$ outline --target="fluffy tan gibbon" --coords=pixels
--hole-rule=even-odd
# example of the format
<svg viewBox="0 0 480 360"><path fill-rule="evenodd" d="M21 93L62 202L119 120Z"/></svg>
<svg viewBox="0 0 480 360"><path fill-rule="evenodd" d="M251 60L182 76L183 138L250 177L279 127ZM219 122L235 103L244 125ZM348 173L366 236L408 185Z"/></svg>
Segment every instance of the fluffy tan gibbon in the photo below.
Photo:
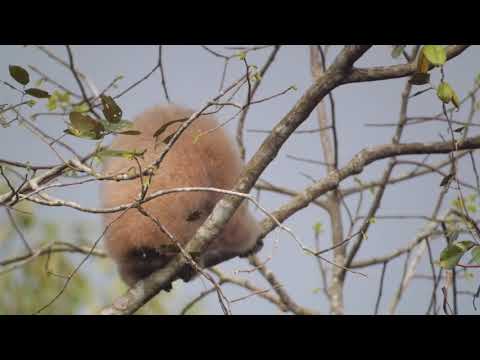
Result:
<svg viewBox="0 0 480 360"><path fill-rule="evenodd" d="M235 144L222 127L195 140L196 135L216 127L218 123L213 116L203 115L194 121L171 148L153 177L147 194L163 189L186 187L212 187L229 190L233 187L241 172L243 165ZM112 223L105 236L105 246L108 254L116 262L121 278L130 286L166 265L171 258L176 255L176 251L172 252L172 242L151 219L142 215L137 209L129 209L119 220ZM142 205L147 212L154 217L183 245L189 241L223 195L215 192L181 192L158 197ZM212 266L226 259L247 255L261 246L256 244L259 228L256 221L248 210L248 203L245 201L201 257L202 266ZM139 160L143 170L158 156L163 147L160 143L155 149L154 133L163 125L176 120L190 117L194 111L175 105L153 107L135 119L134 128L142 133L136 136L120 135L115 138L111 148L118 150L147 150L142 159ZM141 189L139 178L127 181L105 181L102 188L102 199L104 207L112 207L133 202L137 199ZM138 168L137 161L116 157L106 160L104 170L106 174L116 174L124 172L133 167ZM160 135L159 143L166 137L176 131L183 122L174 122ZM105 225L110 224L120 213L113 213L104 215ZM189 272L179 276L187 281L195 274L190 268Z"/></svg>

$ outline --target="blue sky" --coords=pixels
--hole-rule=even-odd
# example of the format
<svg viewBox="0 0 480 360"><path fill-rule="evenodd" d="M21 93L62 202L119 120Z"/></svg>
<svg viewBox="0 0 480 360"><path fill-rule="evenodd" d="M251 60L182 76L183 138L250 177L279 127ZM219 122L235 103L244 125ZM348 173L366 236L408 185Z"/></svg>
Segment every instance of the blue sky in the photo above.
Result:
<svg viewBox="0 0 480 360"><path fill-rule="evenodd" d="M340 150L338 163L343 164L364 147L391 142L394 129L386 127L365 127L366 123L388 123L397 121L401 94L405 79L349 85L334 89ZM196 109L217 94L222 72L223 60L213 56L198 46L171 46L164 46L163 57L167 84L172 101ZM282 47L275 62L264 78L257 94L258 98L269 96L295 85L298 90L252 107L249 112L246 129L271 129L289 110L311 83L307 46L292 45ZM117 75L124 75L114 95L146 74L157 64L157 46L72 46L77 67L91 79L99 89L104 89ZM305 256L287 233L277 230L269 235L260 256L265 257L274 252L270 267L283 283L286 289L299 304L327 313L328 307L323 294L314 290L322 286L315 259ZM261 177L275 184L299 190L311 184L308 176L318 179L326 175L325 167L293 161L287 155L323 160L318 133L293 135L282 148L277 158ZM378 214L431 214L439 191L440 175L434 174L388 188ZM410 242L424 223L417 220L378 220L370 231L368 239L358 254L357 260L386 254ZM47 146L21 127L16 125L6 129L0 129L0 155L4 158L35 163L56 163L57 159ZM35 66L69 88L77 90L76 83L70 72L57 64L33 47L0 46L0 80L8 80L8 64ZM381 265L365 270L368 279L350 274L345 287L346 312L355 314L372 313L377 293ZM158 71L119 100L126 119L132 119L146 108L165 102ZM478 72L479 46L474 46L445 66L447 78L462 98L473 87L473 80ZM312 205L285 221L287 225L298 234L304 243L313 247L313 223L321 221L326 229L321 238L322 247L329 247L328 219L322 210ZM431 291L431 283L424 280L415 280L408 289L397 313L424 313ZM446 134L445 124L430 123L426 125L406 127L402 141L438 141L440 132ZM57 196L73 200L88 206L99 206L99 186L90 184L73 190L66 189L56 192ZM385 312L400 281L404 257L392 262L387 270L381 312ZM442 110L432 90L410 101L409 115L429 116ZM58 221L87 220L95 223L100 233L100 218L70 209L42 208L41 216ZM356 66L390 65L400 61L391 58L389 46L376 46L367 52ZM250 313L277 314L277 310L263 300L253 297L235 304L231 308L235 314ZM190 284L181 285L182 290L171 306L175 310L208 285L199 279ZM65 127L60 117L40 117L36 124L53 136L59 136ZM262 205L272 211L288 201L288 197L263 192L261 196ZM266 134L247 132L245 138L248 160L263 140ZM373 180L381 177L386 161L380 161L369 166L360 176L362 180ZM242 75L244 68L240 61L232 59L226 78L227 84ZM248 62L260 67L268 56L270 48L247 55ZM17 95L2 84L0 88L1 103L17 103ZM93 143L70 138L68 142L82 153L90 151ZM235 259L221 266L227 271L249 268L247 262ZM222 313L214 295L203 303L209 313ZM463 313L474 313L469 297L460 297L460 307ZM236 298L245 293L230 285L226 289L227 297ZM317 128L314 113L299 129ZM64 46L50 46L53 52L66 60L67 56ZM261 287L267 286L257 274L244 275ZM474 181L469 166L463 166L462 173L467 180ZM444 240L438 239L433 251L438 255ZM428 262L422 260L420 273L428 273ZM455 115L456 119L463 119L468 112L464 109ZM228 119L231 111L219 114L220 121ZM473 289L473 284L460 282L463 289ZM233 133L237 125L234 121L226 126ZM339 48L334 46L329 56L330 61ZM211 46L216 50L228 53L223 46ZM432 159L445 160L445 155L434 155ZM399 166L394 174L401 174L406 168ZM348 204L353 207L357 202L353 197ZM438 83L437 70L431 77ZM343 185L354 185L349 179ZM474 127L471 134L479 134ZM365 192L366 200L372 196ZM263 216L256 211L259 220ZM274 242L279 245L273 250Z"/></svg>

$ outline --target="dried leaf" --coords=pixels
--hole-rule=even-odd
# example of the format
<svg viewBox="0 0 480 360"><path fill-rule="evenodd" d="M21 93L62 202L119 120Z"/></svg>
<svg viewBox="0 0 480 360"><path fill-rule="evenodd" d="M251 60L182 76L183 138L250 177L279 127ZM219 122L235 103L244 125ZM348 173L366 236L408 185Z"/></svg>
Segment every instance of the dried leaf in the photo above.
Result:
<svg viewBox="0 0 480 360"><path fill-rule="evenodd" d="M19 66L15 65L10 65L9 68L9 72L13 79L14 79L19 83L25 86L26 85L28 84L30 80L28 72L23 68Z"/></svg>
<svg viewBox="0 0 480 360"><path fill-rule="evenodd" d="M183 119L179 119L171 121L170 121L164 124L158 129L157 129L153 135L154 138L156 138L162 134L169 126L179 122L183 122L189 119L187 118L181 118Z"/></svg>
<svg viewBox="0 0 480 360"><path fill-rule="evenodd" d="M449 174L443 178L440 184L440 186L444 186L449 184L454 177L455 175L456 174L453 173Z"/></svg>
<svg viewBox="0 0 480 360"><path fill-rule="evenodd" d="M164 144L168 144L174 136L175 134L175 132L171 134L164 138L162 141Z"/></svg>
<svg viewBox="0 0 480 360"><path fill-rule="evenodd" d="M116 134L129 135L140 135L141 133L140 131L136 130L128 130L124 131L116 132Z"/></svg>
<svg viewBox="0 0 480 360"><path fill-rule="evenodd" d="M46 91L36 88L30 88L25 90L26 94L38 98L49 98L50 96L50 94Z"/></svg>
<svg viewBox="0 0 480 360"><path fill-rule="evenodd" d="M192 212L187 216L186 221L191 222L198 220L201 217L202 213L200 210L196 210Z"/></svg>
<svg viewBox="0 0 480 360"><path fill-rule="evenodd" d="M418 73L414 73L412 77L410 78L409 82L414 85L424 85L429 83L430 79L430 75L429 73L425 73L417 72Z"/></svg>
<svg viewBox="0 0 480 360"><path fill-rule="evenodd" d="M104 95L100 96L103 107L103 113L107 120L111 123L117 123L121 121L122 115L122 111L120 107L119 107L112 97Z"/></svg>
<svg viewBox="0 0 480 360"><path fill-rule="evenodd" d="M424 74L428 73L430 65L430 63L423 51L421 51L419 57L417 64L417 73L421 73Z"/></svg>

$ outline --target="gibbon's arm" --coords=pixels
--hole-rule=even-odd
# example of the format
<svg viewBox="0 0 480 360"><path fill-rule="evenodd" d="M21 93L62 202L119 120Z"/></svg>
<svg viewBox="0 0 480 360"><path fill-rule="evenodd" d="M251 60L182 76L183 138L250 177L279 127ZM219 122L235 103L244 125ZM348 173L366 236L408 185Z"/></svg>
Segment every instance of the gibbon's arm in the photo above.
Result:
<svg viewBox="0 0 480 360"><path fill-rule="evenodd" d="M194 141L195 135L218 126L217 121L211 116L199 116L180 137L167 154L152 180L148 194L163 189L182 187L212 187L229 190L233 187L242 170L243 164L235 146L222 127ZM119 221L115 221L106 233L105 244L107 252L117 264L121 277L129 286L165 266L177 252L172 252L172 242L157 226L152 220L144 216L136 209L129 209ZM163 225L176 239L181 245L185 245L193 236L198 228L206 219L223 194L212 192L184 192L170 194L156 198L142 206ZM201 265L208 267L237 256L245 256L261 248L261 244L256 244L259 231L258 224L248 210L248 203L244 202L218 236L200 258ZM134 122L135 128L142 132L139 136L118 135L112 145L112 149L123 150L147 150L140 162L143 169L155 159L160 150L155 150L153 134L165 123L191 116L194 111L173 105L154 107L141 115ZM118 182L110 181L104 183L102 190L102 201L105 208L133 202L141 190L139 179ZM135 161L122 158L111 158L106 161L104 170L108 174L114 174L125 171L132 167L138 167ZM178 122L169 126L160 137L162 139L176 131L182 123ZM105 225L111 222L119 215L115 213L104 215ZM191 269L180 277L187 281L194 274Z"/></svg>

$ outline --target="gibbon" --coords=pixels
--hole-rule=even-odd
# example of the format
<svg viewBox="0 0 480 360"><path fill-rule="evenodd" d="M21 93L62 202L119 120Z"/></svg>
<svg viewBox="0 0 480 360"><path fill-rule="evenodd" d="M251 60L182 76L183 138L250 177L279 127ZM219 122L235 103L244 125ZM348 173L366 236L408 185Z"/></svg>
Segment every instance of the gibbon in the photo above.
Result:
<svg viewBox="0 0 480 360"><path fill-rule="evenodd" d="M229 190L233 187L243 168L243 163L236 147L231 139L222 127L195 139L196 134L218 127L218 123L212 115L202 115L193 122L177 140L161 163L153 177L147 194L163 189L186 187L211 187ZM126 284L130 286L166 265L178 252L171 240L152 220L140 213L138 209L132 208L110 226L105 235L105 247L109 256L116 262L120 276ZM141 206L162 224L183 247L189 241L224 194L213 192L182 192L163 195L145 203ZM114 139L111 149L118 150L147 150L139 161L143 170L156 159L162 148L161 141L174 132L183 124L174 120L189 118L194 112L190 110L176 105L158 106L148 110L134 120L134 128L140 131L141 135L119 135ZM201 255L201 266L208 267L237 256L246 256L253 252L258 251L261 245L256 243L259 232L259 225L248 209L248 202L244 201L216 239L212 241L205 253ZM113 207L135 201L141 189L140 180L136 179L124 181L105 181L102 186L102 201L104 207ZM118 157L111 157L104 162L104 171L107 175L124 173L133 167L139 170L136 160ZM159 137L159 145L155 146L154 133L166 123L171 123ZM118 212L104 215L105 226L109 224L120 215ZM179 276L186 282L196 273L190 267L189 271Z"/></svg>

